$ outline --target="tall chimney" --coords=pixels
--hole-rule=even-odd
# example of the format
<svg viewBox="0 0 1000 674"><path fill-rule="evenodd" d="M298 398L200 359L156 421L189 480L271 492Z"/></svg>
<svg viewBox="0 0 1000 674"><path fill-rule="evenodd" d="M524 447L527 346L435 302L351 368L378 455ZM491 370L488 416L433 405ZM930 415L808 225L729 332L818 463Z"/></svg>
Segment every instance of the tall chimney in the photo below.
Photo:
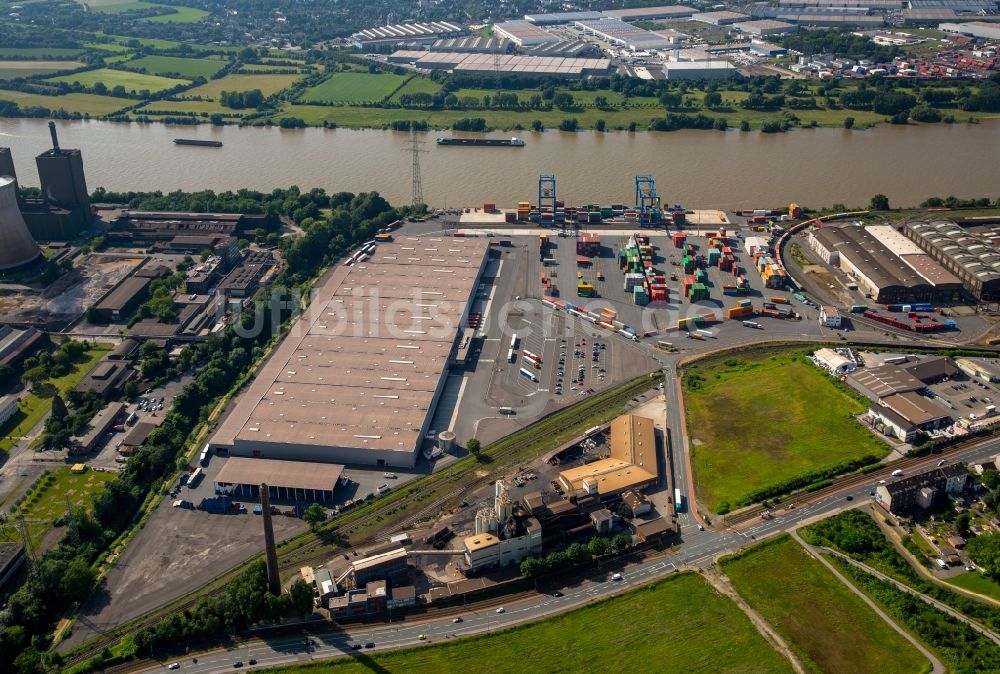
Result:
<svg viewBox="0 0 1000 674"><path fill-rule="evenodd" d="M53 146L53 151L58 152L60 148L59 147L57 135L56 126L54 121L49 121L48 124Z"/></svg>
<svg viewBox="0 0 1000 674"><path fill-rule="evenodd" d="M275 595L281 595L281 588L275 542L272 522L268 488L267 484L260 484L260 493L265 539L265 549L269 592Z"/></svg>

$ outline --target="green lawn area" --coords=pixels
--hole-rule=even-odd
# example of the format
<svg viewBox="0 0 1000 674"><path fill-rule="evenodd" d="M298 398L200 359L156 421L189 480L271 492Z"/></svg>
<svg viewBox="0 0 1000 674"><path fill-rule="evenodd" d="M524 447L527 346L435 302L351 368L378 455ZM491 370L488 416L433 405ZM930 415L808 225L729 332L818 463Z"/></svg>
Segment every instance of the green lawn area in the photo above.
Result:
<svg viewBox="0 0 1000 674"><path fill-rule="evenodd" d="M131 11L149 9L156 6L154 3L146 2L142 0L88 0L80 4L85 4L90 6L90 11L109 14L116 14Z"/></svg>
<svg viewBox="0 0 1000 674"><path fill-rule="evenodd" d="M169 14L146 18L144 21L152 23L192 23L200 21L206 17L209 16L210 12L195 8L180 6L170 6L162 5L162 7L169 7L175 11Z"/></svg>
<svg viewBox="0 0 1000 674"><path fill-rule="evenodd" d="M51 399L39 397L33 393L23 393L21 397L18 410L0 429L0 451L7 452L47 414L51 408ZM72 371L62 377L48 380L63 394L75 387L82 378L111 347L107 344L94 344L76 363Z"/></svg>
<svg viewBox="0 0 1000 674"><path fill-rule="evenodd" d="M102 82L109 90L122 84L128 92L138 92L144 90L154 93L175 87L180 84L188 84L190 80L168 78L159 76L105 68L57 77L49 78L49 81L58 81L70 83L77 82L87 87L91 87L98 82Z"/></svg>
<svg viewBox="0 0 1000 674"><path fill-rule="evenodd" d="M391 101L398 101L400 95L405 94L410 94L425 93L433 95L440 90L441 85L426 77L420 76L415 76L408 81L391 97Z"/></svg>
<svg viewBox="0 0 1000 674"><path fill-rule="evenodd" d="M73 58L79 56L85 49L75 48L41 47L18 47L14 48L10 47L0 47L0 58L9 58L13 57L39 59L41 60Z"/></svg>
<svg viewBox="0 0 1000 674"><path fill-rule="evenodd" d="M744 503L752 492L762 488L782 484L792 478L870 455L881 457L889 453L889 447L866 430L851 417L867 408L839 388L828 375L802 357L786 351L739 357L734 355L697 362L685 368L684 383L688 433L691 440L692 463L698 496L714 513L724 501L736 506Z"/></svg>
<svg viewBox="0 0 1000 674"><path fill-rule="evenodd" d="M67 502L74 506L89 507L89 497L103 489L106 484L118 475L113 472L101 472L88 470L80 474L72 473L69 466L60 466L41 479L35 488L20 506L19 511L24 515L30 540L35 548L41 543L47 531L65 514ZM9 527L4 530L7 540L20 540L17 531Z"/></svg>
<svg viewBox="0 0 1000 674"><path fill-rule="evenodd" d="M220 97L222 91L251 91L259 88L266 97L289 87L302 76L298 75L268 74L253 75L249 74L230 74L222 78L210 81L203 85L188 90L184 95L198 96L215 99Z"/></svg>
<svg viewBox="0 0 1000 674"><path fill-rule="evenodd" d="M382 654L364 655L266 670L286 674L369 674L373 672L406 672L410 674L437 674L479 672L553 673L601 671L609 667L625 672L694 672L715 673L790 672L792 667L765 642L746 617L730 600L720 595L696 574L686 573L614 598L597 602L566 614L494 634Z"/></svg>
<svg viewBox="0 0 1000 674"><path fill-rule="evenodd" d="M136 103L132 100L108 96L102 96L84 93L72 93L60 96L51 96L14 91L0 90L0 100L13 101L22 107L31 106L42 106L54 111L60 108L72 113L89 114L93 116L101 116L109 114Z"/></svg>
<svg viewBox="0 0 1000 674"><path fill-rule="evenodd" d="M74 61L0 61L0 79L12 79L44 74L50 74L62 71L75 69L83 66L82 62Z"/></svg>
<svg viewBox="0 0 1000 674"><path fill-rule="evenodd" d="M947 582L958 587L990 597L996 600L1000 601L1000 584L984 575L977 570L970 572L966 572L948 579Z"/></svg>
<svg viewBox="0 0 1000 674"><path fill-rule="evenodd" d="M405 82L405 76L390 74L351 73L340 72L334 74L319 84L304 91L298 100L305 102L357 103L376 102L382 101Z"/></svg>
<svg viewBox="0 0 1000 674"><path fill-rule="evenodd" d="M144 70L148 73L156 75L176 74L188 78L203 77L207 79L219 72L227 63L216 59L171 57L165 56L145 56L126 62L123 66L133 70Z"/></svg>
<svg viewBox="0 0 1000 674"><path fill-rule="evenodd" d="M739 593L757 611L789 642L810 671L832 674L843 672L871 672L908 674L929 671L930 663L907 641L887 624L858 597L788 536L783 536L757 545L740 555L722 559L721 568Z"/></svg>

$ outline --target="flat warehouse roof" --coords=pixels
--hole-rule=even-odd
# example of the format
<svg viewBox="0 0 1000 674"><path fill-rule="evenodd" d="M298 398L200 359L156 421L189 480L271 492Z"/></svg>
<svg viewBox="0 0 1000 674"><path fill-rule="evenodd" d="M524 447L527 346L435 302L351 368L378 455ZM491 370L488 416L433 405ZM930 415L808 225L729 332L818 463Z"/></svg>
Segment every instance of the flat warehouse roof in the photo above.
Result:
<svg viewBox="0 0 1000 674"><path fill-rule="evenodd" d="M258 485L265 483L270 487L279 487L320 490L333 490L345 467L337 464L279 460L256 458L230 457L220 470L215 480L216 483Z"/></svg>
<svg viewBox="0 0 1000 674"><path fill-rule="evenodd" d="M398 237L394 242L379 244L373 259L350 267L338 266L315 293L312 303L240 398L211 441L215 445L233 447L236 443L368 448L373 450L415 452L437 389L447 370L449 358L489 246L486 238L432 238Z"/></svg>

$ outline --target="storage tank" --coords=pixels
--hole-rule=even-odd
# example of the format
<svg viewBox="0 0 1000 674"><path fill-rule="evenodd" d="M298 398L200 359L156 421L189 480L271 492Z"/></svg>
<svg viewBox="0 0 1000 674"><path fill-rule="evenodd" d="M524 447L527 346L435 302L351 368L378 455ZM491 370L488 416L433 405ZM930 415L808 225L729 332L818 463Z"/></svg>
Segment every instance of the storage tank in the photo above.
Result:
<svg viewBox="0 0 1000 674"><path fill-rule="evenodd" d="M16 197L16 180L10 176L0 176L0 270L14 269L29 264L41 256L41 250L31 235L19 209Z"/></svg>
<svg viewBox="0 0 1000 674"><path fill-rule="evenodd" d="M443 452L450 453L454 452L456 444L456 436L454 432L450 431L443 431L438 436L438 446Z"/></svg>

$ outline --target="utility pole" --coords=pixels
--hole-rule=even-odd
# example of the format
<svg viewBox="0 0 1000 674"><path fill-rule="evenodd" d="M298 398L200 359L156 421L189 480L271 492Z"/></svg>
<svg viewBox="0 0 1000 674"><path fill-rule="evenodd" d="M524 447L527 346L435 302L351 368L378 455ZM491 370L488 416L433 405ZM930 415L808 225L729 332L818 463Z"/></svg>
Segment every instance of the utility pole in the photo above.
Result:
<svg viewBox="0 0 1000 674"><path fill-rule="evenodd" d="M31 542L23 513L18 513L16 520L19 533L24 547L26 558L29 561L33 559Z"/></svg>
<svg viewBox="0 0 1000 674"><path fill-rule="evenodd" d="M412 187L411 206L417 206L424 203L422 187L422 180L420 170L419 154L427 151L422 149L423 142L417 138L415 130L411 130L411 137L406 149L410 151L412 156Z"/></svg>

